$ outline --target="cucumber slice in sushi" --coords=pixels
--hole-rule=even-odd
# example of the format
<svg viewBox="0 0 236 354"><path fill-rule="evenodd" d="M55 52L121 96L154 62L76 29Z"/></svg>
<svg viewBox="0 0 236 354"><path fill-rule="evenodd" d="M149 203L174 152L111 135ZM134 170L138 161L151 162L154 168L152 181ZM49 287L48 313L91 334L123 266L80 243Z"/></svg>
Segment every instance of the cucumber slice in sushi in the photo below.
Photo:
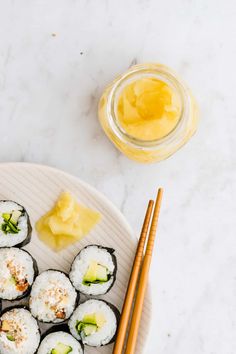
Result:
<svg viewBox="0 0 236 354"><path fill-rule="evenodd" d="M13 201L7 200L1 200L0 203L0 248L5 247L22 247L26 245L26 244L30 242L32 229L29 218L28 214L23 206Z"/></svg>
<svg viewBox="0 0 236 354"><path fill-rule="evenodd" d="M69 276L75 288L82 293L86 295L102 295L106 293L111 289L115 282L116 278L117 267L117 263L116 258L114 254L114 249L109 248L98 245L89 245L82 249L79 253L75 258L72 264L71 269Z"/></svg>
<svg viewBox="0 0 236 354"><path fill-rule="evenodd" d="M71 317L68 323L71 334L77 339L82 341L86 345L90 346L97 347L109 344L115 340L116 333L120 315L119 312L115 306L107 302L100 300L91 299L86 301L78 306Z"/></svg>
<svg viewBox="0 0 236 354"><path fill-rule="evenodd" d="M52 354L74 354L72 353L80 354L84 354L83 345L77 340L69 333L68 326L64 325L58 325L51 328L44 334L38 350L36 354L43 354L47 353Z"/></svg>

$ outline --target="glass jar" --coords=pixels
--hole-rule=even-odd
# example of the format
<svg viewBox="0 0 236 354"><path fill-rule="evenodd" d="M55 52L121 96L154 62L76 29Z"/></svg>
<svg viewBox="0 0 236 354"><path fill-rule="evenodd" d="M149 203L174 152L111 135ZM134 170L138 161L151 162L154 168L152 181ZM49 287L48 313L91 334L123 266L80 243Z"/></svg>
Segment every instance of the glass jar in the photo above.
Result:
<svg viewBox="0 0 236 354"><path fill-rule="evenodd" d="M159 161L166 159L174 153L189 140L196 130L198 119L198 110L194 99L189 89L176 75L172 70L165 66L160 64L143 64L133 66L125 73L114 80L105 90L99 102L99 116L100 122L105 132L109 138L121 152L131 159L140 162L147 163ZM118 117L117 108L119 97L126 86L142 78L155 78L165 83L179 96L181 105L180 116L176 125L167 135L155 140L147 140L139 139L128 134L120 123Z"/></svg>

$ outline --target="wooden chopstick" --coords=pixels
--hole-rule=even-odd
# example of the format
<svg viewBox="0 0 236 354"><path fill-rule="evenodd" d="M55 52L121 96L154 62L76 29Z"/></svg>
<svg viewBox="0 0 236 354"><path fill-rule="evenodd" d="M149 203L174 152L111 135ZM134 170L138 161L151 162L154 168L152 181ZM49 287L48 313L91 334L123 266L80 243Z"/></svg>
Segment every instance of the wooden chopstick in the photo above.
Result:
<svg viewBox="0 0 236 354"><path fill-rule="evenodd" d="M124 302L116 340L113 350L113 354L121 354L123 349L129 320L136 288L137 283L143 257L143 252L147 235L152 213L154 202L153 200L150 200L147 208L140 236L132 269L127 290Z"/></svg>
<svg viewBox="0 0 236 354"><path fill-rule="evenodd" d="M135 350L138 333L144 301L148 279L148 275L150 267L153 250L154 243L156 235L158 221L160 210L161 202L163 193L163 189L159 188L157 196L153 216L147 244L146 250L143 261L139 283L135 302L133 312L132 320L129 332L125 354L134 354Z"/></svg>

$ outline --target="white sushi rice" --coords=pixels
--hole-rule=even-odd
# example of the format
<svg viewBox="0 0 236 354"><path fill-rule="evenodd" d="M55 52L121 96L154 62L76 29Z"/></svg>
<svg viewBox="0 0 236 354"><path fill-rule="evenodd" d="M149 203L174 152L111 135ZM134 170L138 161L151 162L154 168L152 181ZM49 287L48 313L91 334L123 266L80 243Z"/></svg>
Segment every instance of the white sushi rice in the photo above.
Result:
<svg viewBox="0 0 236 354"><path fill-rule="evenodd" d="M0 331L0 354L33 354L35 353L40 341L40 335L38 326L36 320L32 316L28 310L21 308L16 308L3 314L0 319L2 321L6 320L10 325L14 332L15 341L7 340L7 333L3 331Z"/></svg>
<svg viewBox="0 0 236 354"><path fill-rule="evenodd" d="M97 347L99 346L108 344L112 339L116 333L117 325L117 320L115 315L112 309L104 301L100 300L91 299L79 305L71 317L68 324L72 335L79 340L83 339L82 340L84 344ZM103 326L94 333L88 336L81 338L76 329L77 321L82 321L85 315L93 314L94 313L102 313L106 321Z"/></svg>
<svg viewBox="0 0 236 354"><path fill-rule="evenodd" d="M16 234L10 233L5 234L0 227L0 247L11 247L16 245L24 241L26 238L28 234L28 227L27 216L28 215L24 214L23 215L19 217L18 223L18 227L20 231ZM2 214L5 213L11 213L16 210L19 211L23 211L23 210L22 206L21 206L16 203L12 201L0 201L0 226L4 223L4 219L2 218Z"/></svg>
<svg viewBox="0 0 236 354"><path fill-rule="evenodd" d="M70 334L62 331L57 331L59 332L52 333L46 336L41 343L39 348L37 354L46 354L51 353L51 350L55 348L58 343L62 343L63 344L71 347L73 351L70 351L70 354L83 354L83 350L80 343Z"/></svg>
<svg viewBox="0 0 236 354"><path fill-rule="evenodd" d="M17 248L1 248L0 251L0 298L3 299L11 300L15 299L20 296L25 292L23 291L19 291L16 286L16 285L12 279L12 275L11 273L13 269L17 275L17 279L26 279L31 287L34 277L34 272L33 261L30 255L26 252Z"/></svg>
<svg viewBox="0 0 236 354"><path fill-rule="evenodd" d="M34 317L41 321L46 322L50 322L57 323L61 322L70 317L74 309L76 304L77 294L75 290L67 276L63 273L59 271L52 270L48 270L43 272L36 278L31 290L30 298L29 303L31 312ZM65 319L57 318L55 313L57 309L59 311L61 310L65 312Z"/></svg>
<svg viewBox="0 0 236 354"><path fill-rule="evenodd" d="M95 245L91 245L82 249L73 262L69 276L75 288L81 292L88 295L101 295L106 293L111 286L114 280L114 275L115 267L112 256L110 252L104 248L101 248ZM110 279L107 282L95 284L91 284L87 285L83 284L83 279L88 269L91 262L95 261L99 264L106 267L111 275Z"/></svg>

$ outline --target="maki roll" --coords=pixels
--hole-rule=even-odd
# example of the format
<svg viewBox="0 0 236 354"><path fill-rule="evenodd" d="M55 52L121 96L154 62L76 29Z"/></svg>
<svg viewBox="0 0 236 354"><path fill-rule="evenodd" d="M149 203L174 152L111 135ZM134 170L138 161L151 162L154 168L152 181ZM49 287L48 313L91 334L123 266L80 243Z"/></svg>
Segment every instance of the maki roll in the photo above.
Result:
<svg viewBox="0 0 236 354"><path fill-rule="evenodd" d="M114 284L116 277L117 267L117 263L116 258L114 254L114 249L110 248L103 247L98 245L89 245L81 250L74 260L72 264L71 269L69 276L75 288L85 295L102 295L108 292Z"/></svg>
<svg viewBox="0 0 236 354"><path fill-rule="evenodd" d="M109 303L102 300L91 299L79 305L71 317L68 324L70 329L71 334L77 339L82 340L83 344L91 346L96 347L102 346L110 343L114 341L117 330L118 322L120 314L116 307Z"/></svg>
<svg viewBox="0 0 236 354"><path fill-rule="evenodd" d="M66 326L55 326L57 327L53 328L47 332L42 341L37 352L37 354L68 354L68 353L75 354L84 354L83 347L80 342L75 339L72 335L68 333L68 328L63 328Z"/></svg>
<svg viewBox="0 0 236 354"><path fill-rule="evenodd" d="M30 310L33 316L40 321L50 323L59 323L64 321L68 319L71 315L73 311L76 306L78 294L71 283L68 277L62 272L54 270L48 270L43 272L38 276L36 278L31 290L29 302Z"/></svg>
<svg viewBox="0 0 236 354"><path fill-rule="evenodd" d="M13 300L22 298L28 295L30 291L31 286L34 280L38 273L38 268L36 262L27 251L16 248L0 248L0 299L9 300Z"/></svg>
<svg viewBox="0 0 236 354"><path fill-rule="evenodd" d="M34 354L38 347L40 340L40 334L38 325L36 320L32 316L29 311L24 308L13 308L3 313L0 318L0 354Z"/></svg>
<svg viewBox="0 0 236 354"><path fill-rule="evenodd" d="M29 220L29 216L23 206L13 201L6 200L2 200L0 203L0 248L5 247L11 247L13 246L22 247L30 242L32 228Z"/></svg>

